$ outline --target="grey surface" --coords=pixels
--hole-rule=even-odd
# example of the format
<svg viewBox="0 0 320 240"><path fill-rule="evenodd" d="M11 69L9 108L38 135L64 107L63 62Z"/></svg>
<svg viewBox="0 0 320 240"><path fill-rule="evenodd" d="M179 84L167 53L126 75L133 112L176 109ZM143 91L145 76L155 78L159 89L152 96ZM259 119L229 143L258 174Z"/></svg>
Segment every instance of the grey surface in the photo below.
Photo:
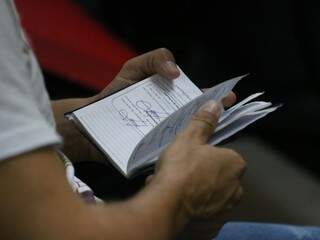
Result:
<svg viewBox="0 0 320 240"><path fill-rule="evenodd" d="M250 221L269 222L286 223L304 225L316 225L320 226L320 179L316 178L297 166L284 154L271 148L268 144L256 138L248 137L242 137L233 142L225 145L235 149L244 157L248 164L248 168L244 180L244 188L245 192L244 199L235 212L234 220Z"/></svg>

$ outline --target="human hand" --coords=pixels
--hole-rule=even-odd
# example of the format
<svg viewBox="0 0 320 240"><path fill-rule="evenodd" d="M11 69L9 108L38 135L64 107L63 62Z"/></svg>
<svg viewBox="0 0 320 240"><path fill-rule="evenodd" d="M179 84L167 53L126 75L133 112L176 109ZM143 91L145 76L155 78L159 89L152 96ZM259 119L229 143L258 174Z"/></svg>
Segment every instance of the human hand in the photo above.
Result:
<svg viewBox="0 0 320 240"><path fill-rule="evenodd" d="M180 74L179 69L177 68L173 54L168 50L164 48L160 48L155 50L154 50L138 56L127 61L111 83L100 93L96 96L99 98L103 97L128 86L134 83L142 80L154 74L158 74L163 77L171 80L177 78Z"/></svg>
<svg viewBox="0 0 320 240"><path fill-rule="evenodd" d="M206 219L212 226L212 230L216 230L220 225L221 219L240 199L242 194L241 179L244 173L246 164L239 154L229 149L220 148L208 145L207 141L213 133L218 121L220 109L219 104L213 101L209 101L203 106L199 110L193 117L186 129L178 135L176 139L161 155L152 182L156 179L169 182L173 185L178 185L181 196L182 206L182 210L191 218Z"/></svg>
<svg viewBox="0 0 320 240"><path fill-rule="evenodd" d="M98 94L89 100L92 101L99 99L119 90L153 75L158 74L167 79L172 80L180 76L180 72L177 66L173 54L168 49L164 48L160 48L138 56L129 60L125 63L120 71L109 85ZM222 101L226 107L230 106L234 103L236 98L234 93L230 92Z"/></svg>
<svg viewBox="0 0 320 240"><path fill-rule="evenodd" d="M163 48L159 48L131 59L125 63L120 71L114 79L108 86L95 96L85 99L84 103L78 104L72 104L67 108L63 108L63 113L95 101L137 82L149 77L154 74L158 74L162 76L167 79L172 80L176 78L180 75L179 69L177 67L173 54L167 49ZM84 144L84 149L88 149L89 156L85 156L82 152L80 158L83 159L95 161L102 163L108 163L105 161L105 157L90 144ZM223 105L226 107L233 105L236 100L236 95L231 91L222 101ZM63 114L61 114L63 120L65 120ZM67 129L71 129L68 126ZM66 141L69 142L74 142L72 141Z"/></svg>

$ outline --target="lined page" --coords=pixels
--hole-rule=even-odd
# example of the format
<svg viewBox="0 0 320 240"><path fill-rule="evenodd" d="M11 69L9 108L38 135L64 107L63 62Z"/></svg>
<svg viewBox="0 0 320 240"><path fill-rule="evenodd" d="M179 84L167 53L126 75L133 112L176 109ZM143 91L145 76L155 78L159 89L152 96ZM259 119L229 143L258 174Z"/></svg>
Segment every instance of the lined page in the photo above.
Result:
<svg viewBox="0 0 320 240"><path fill-rule="evenodd" d="M279 106L275 107L271 107L263 110L258 111L254 111L240 117L233 122L214 134L213 136L209 141L210 145L215 145L219 143L233 135L259 119L264 117L270 113L276 110Z"/></svg>
<svg viewBox="0 0 320 240"><path fill-rule="evenodd" d="M174 80L167 80L158 75L155 75L108 97L75 111L74 114L90 136L95 140L100 149L108 155L122 172L126 175L127 164L133 150L140 141L147 133L171 114L198 96L202 94L201 90L197 87L187 78L185 74L181 71L180 77Z"/></svg>

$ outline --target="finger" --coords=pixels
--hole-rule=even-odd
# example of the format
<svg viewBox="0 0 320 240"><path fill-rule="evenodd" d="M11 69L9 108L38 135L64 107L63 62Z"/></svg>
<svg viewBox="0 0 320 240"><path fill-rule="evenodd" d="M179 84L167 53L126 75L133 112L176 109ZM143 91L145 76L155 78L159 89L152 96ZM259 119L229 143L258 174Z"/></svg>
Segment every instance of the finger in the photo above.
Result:
<svg viewBox="0 0 320 240"><path fill-rule="evenodd" d="M180 138L182 138L187 141L196 143L197 144L205 144L214 132L220 115L221 107L219 103L215 101L210 100L201 107L192 117L188 125L184 131L180 134Z"/></svg>
<svg viewBox="0 0 320 240"><path fill-rule="evenodd" d="M164 48L162 48L149 52L134 58L130 60L126 63L121 71L122 71L121 75L124 77L129 79L133 81L139 81L152 75L157 73L164 77L168 79L173 79L177 78L180 74L180 72L175 62L173 55L169 50Z"/></svg>
<svg viewBox="0 0 320 240"><path fill-rule="evenodd" d="M227 96L222 99L222 101L221 101L223 106L226 107L231 107L236 101L236 95L232 90Z"/></svg>
<svg viewBox="0 0 320 240"><path fill-rule="evenodd" d="M221 100L223 106L226 107L231 107L236 101L236 94L232 91L228 93L228 95ZM204 92L205 92L211 88L202 88L204 89L200 89Z"/></svg>

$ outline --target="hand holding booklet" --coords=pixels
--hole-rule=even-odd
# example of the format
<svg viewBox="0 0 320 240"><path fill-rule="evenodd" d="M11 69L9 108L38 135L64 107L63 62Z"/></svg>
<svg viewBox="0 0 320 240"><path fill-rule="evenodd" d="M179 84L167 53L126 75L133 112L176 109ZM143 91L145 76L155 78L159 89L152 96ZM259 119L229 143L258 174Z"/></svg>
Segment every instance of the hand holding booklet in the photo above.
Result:
<svg viewBox="0 0 320 240"><path fill-rule="evenodd" d="M173 81L165 79L158 75L154 75L86 106L66 114L67 119L72 120L83 134L87 137L108 157L111 162L124 176L128 178L153 166L161 152L172 142L177 134L186 127L193 113L197 111L201 105L210 100L221 101L244 76L234 78L209 89L203 93L181 70L180 76ZM217 127L208 144L215 145L241 130L252 123L277 109L270 102L258 101L251 101L264 93L257 93L250 96L228 109L222 111Z"/></svg>

